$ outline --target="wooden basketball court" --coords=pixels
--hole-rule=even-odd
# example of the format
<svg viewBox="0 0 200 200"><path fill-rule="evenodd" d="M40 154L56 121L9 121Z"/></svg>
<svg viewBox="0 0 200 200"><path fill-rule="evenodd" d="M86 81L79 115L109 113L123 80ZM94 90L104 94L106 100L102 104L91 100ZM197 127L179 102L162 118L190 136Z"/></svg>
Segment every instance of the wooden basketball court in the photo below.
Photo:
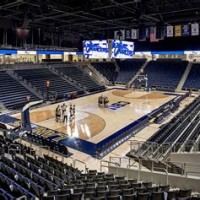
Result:
<svg viewBox="0 0 200 200"><path fill-rule="evenodd" d="M175 95L165 93L157 92L142 92L138 91L128 90L113 89L108 91L96 94L91 95L73 100L67 101L65 103L68 107L66 108L69 110L69 104L75 104L76 106L75 123L60 123L56 122L55 117L55 110L58 104L48 105L47 106L31 110L30 113L31 122L35 124L61 133L63 137L61 139L68 137L75 137L83 139L89 141L93 143L97 143L104 139L143 116L151 112L155 109L159 107L170 100L176 97ZM109 98L108 108L103 108L98 107L98 97L101 95L105 96ZM12 115L20 120L21 113ZM58 103L62 105L63 103Z"/></svg>

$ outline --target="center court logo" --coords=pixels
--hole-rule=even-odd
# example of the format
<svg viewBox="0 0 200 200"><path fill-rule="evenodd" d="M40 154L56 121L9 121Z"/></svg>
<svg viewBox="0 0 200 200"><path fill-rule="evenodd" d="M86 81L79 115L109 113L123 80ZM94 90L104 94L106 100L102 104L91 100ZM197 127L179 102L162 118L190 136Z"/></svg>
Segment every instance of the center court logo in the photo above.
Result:
<svg viewBox="0 0 200 200"><path fill-rule="evenodd" d="M124 101L120 101L116 103L114 103L112 104L107 107L107 108L112 110L116 110L125 106L131 103L129 102Z"/></svg>

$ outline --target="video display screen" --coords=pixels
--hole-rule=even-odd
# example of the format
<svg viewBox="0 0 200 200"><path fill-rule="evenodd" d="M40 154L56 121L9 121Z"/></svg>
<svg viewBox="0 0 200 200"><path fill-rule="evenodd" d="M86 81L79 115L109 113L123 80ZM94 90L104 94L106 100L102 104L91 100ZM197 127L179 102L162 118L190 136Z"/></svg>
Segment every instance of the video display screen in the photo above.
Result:
<svg viewBox="0 0 200 200"><path fill-rule="evenodd" d="M118 59L123 58L121 59L128 58L133 58L134 52L134 42L125 41L117 40L113 40L112 43L112 56L110 57L115 58L120 58Z"/></svg>
<svg viewBox="0 0 200 200"><path fill-rule="evenodd" d="M92 40L88 41L83 41L83 50L84 58L87 59L91 59L96 58L94 59L102 58L107 59L109 56L109 51L108 44L107 40Z"/></svg>

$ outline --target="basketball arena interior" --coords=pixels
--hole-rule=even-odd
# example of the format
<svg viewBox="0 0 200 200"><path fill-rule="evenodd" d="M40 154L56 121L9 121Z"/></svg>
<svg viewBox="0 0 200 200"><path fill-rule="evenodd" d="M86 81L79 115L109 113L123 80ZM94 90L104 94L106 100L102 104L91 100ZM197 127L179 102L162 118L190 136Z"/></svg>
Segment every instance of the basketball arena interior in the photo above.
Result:
<svg viewBox="0 0 200 200"><path fill-rule="evenodd" d="M139 200L193 200L200 199L200 25L200 0L194 0L42 0L0 0L0 200Z"/></svg>

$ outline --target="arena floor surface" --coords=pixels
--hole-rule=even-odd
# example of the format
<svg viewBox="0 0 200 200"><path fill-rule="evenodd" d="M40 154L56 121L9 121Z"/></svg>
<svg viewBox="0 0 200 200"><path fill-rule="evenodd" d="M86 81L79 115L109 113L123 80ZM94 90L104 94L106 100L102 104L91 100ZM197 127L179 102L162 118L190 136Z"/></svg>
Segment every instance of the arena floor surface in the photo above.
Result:
<svg viewBox="0 0 200 200"><path fill-rule="evenodd" d="M55 131L60 134L60 137L54 138L59 141L63 140L67 137L74 137L89 141L93 143L97 143L104 139L143 116L146 115L170 100L176 97L176 95L158 92L143 92L139 91L127 90L114 89L105 92L99 93L68 101L65 102L69 111L69 104L75 104L76 106L75 122L71 123L60 123L56 122L55 117L55 110L58 104L49 105L39 108L34 109L30 111L30 118L32 123L38 125L36 126L47 128L51 130ZM109 101L107 108L102 107L98 107L98 97L101 95L108 97ZM20 120L21 114L19 113L12 115ZM48 137L56 134L52 132L48 133ZM59 104L62 105L63 102Z"/></svg>

